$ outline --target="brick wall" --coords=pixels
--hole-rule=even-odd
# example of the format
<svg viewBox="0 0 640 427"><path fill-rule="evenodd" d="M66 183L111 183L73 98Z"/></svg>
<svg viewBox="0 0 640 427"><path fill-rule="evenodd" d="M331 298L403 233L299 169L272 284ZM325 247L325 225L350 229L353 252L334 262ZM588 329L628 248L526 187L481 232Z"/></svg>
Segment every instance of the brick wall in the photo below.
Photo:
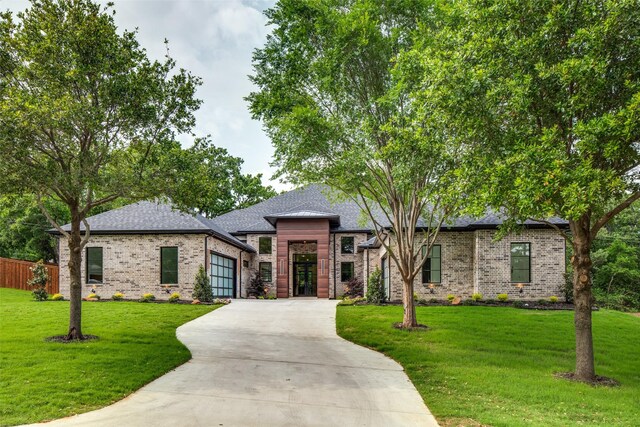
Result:
<svg viewBox="0 0 640 427"><path fill-rule="evenodd" d="M272 266L272 282L266 284L269 288L269 295L276 296L277 254L277 238L276 234L248 234L246 237L247 243L255 249L257 253L250 255L252 256L247 255L247 259L249 260L249 269L250 273L243 279L247 282L243 284L243 291L242 296L246 298L246 291L251 276L258 270L260 262L270 262ZM271 254L259 254L259 237L270 237L272 240Z"/></svg>
<svg viewBox="0 0 640 427"><path fill-rule="evenodd" d="M171 292L176 291L180 293L183 299L190 299L194 280L199 267L205 263L204 248L205 235L187 234L169 234L151 235L142 234L138 235L93 235L86 247L103 247L103 283L95 285L97 294L103 298L109 298L116 292L124 292L125 298L138 299L144 293L152 293L159 299L165 299L169 296L160 284L160 248L167 246L178 246L178 285L172 286ZM68 268L60 268L60 292L68 299L70 282ZM91 291L94 285L86 283L86 249L83 253L82 270L82 296L86 297ZM69 259L69 253L67 245L60 245L60 266L66 266Z"/></svg>
<svg viewBox="0 0 640 427"><path fill-rule="evenodd" d="M347 283L341 281L341 262L354 262L354 275L357 277L363 278L364 274L364 263L363 252L358 253L357 250L358 245L368 240L367 233L334 233L335 239L331 239L331 243L335 248L335 274L336 282L335 287L336 291L336 295L333 295L333 270L331 271L330 282L330 298L335 298L336 296L342 296L344 293L344 287ZM341 253L341 237L354 237L354 254L345 254ZM330 250L330 256L333 257L334 251L333 246ZM331 264L333 264L333 260L331 259Z"/></svg>
<svg viewBox="0 0 640 427"><path fill-rule="evenodd" d="M495 298L498 293L507 293L511 299L533 299L546 298L553 295L559 296L564 282L565 264L565 240L553 230L540 229L534 230L529 229L519 233L511 234L498 241L494 241L495 231L489 230L478 230L474 232L475 248L477 263L475 290L483 294L485 298ZM522 294L511 282L510 259L510 248L512 242L529 242L531 246L531 282L524 285Z"/></svg>

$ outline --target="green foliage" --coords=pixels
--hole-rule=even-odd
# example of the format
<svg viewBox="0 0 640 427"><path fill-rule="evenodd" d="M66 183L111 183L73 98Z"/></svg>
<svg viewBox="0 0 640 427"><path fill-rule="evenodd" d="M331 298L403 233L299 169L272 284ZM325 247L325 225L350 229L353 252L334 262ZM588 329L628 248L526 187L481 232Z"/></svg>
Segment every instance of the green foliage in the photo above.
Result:
<svg viewBox="0 0 640 427"><path fill-rule="evenodd" d="M247 97L253 117L262 121L275 149L274 163L278 168L278 175L294 183L324 183L341 192L335 196L350 199L359 205L379 238L388 225L398 238L394 248L386 248L390 259L405 278L404 291L411 297L413 279L420 271L422 245L413 245L414 237L429 241L459 202L461 196L459 175L455 172L460 156L438 118L419 115L423 110L413 103L411 94L419 80L393 71L399 53L411 48L422 23L427 27L432 21L434 11L431 2L409 2L393 0L373 1L361 0L351 1L331 0L320 2L301 2L297 0L281 0L266 12L272 31L264 47L254 52L253 60L254 74L251 79L258 89ZM425 226L417 233L416 226L422 218Z"/></svg>
<svg viewBox="0 0 640 427"><path fill-rule="evenodd" d="M447 300L450 302L454 302L453 301L456 297L456 296L452 294L448 294L447 296Z"/></svg>
<svg viewBox="0 0 640 427"><path fill-rule="evenodd" d="M379 267L376 267L374 271L369 275L368 282L366 297L367 302L374 304L381 304L386 301L385 288L382 278L382 273Z"/></svg>
<svg viewBox="0 0 640 427"><path fill-rule="evenodd" d="M524 308L525 304L525 302L521 300L517 300L513 302L513 307L518 308Z"/></svg>
<svg viewBox="0 0 640 427"><path fill-rule="evenodd" d="M168 301L170 303L175 303L179 302L181 296L178 292L174 292L169 296Z"/></svg>
<svg viewBox="0 0 640 427"><path fill-rule="evenodd" d="M206 273L205 267L201 265L196 276L194 283L194 287L193 291L192 296L194 300L198 300L202 302L213 302L213 295L209 279Z"/></svg>
<svg viewBox="0 0 640 427"><path fill-rule="evenodd" d="M35 300L40 301L44 301L48 299L48 294L45 288L49 278L48 272L42 260L40 260L30 268L32 274L32 278L27 281L27 284L34 288L32 294Z"/></svg>
<svg viewBox="0 0 640 427"><path fill-rule="evenodd" d="M64 300L64 296L61 294L60 293L56 293L51 296L51 300L56 301L62 301Z"/></svg>
<svg viewBox="0 0 640 427"><path fill-rule="evenodd" d="M98 294L94 293L91 293L87 295L87 300L100 300L100 296Z"/></svg>
<svg viewBox="0 0 640 427"><path fill-rule="evenodd" d="M155 301L155 296L151 293L144 293L141 297L139 301L144 303L149 302Z"/></svg>
<svg viewBox="0 0 640 427"><path fill-rule="evenodd" d="M366 298L362 297L358 297L352 298L348 297L344 297L338 304L340 306L352 306L360 302L366 301Z"/></svg>
<svg viewBox="0 0 640 427"><path fill-rule="evenodd" d="M120 301L124 299L125 295L124 294L120 292L117 292L112 295L112 300L116 301Z"/></svg>
<svg viewBox="0 0 640 427"><path fill-rule="evenodd" d="M242 209L272 197L278 193L271 187L262 185L262 174L255 175L243 174L241 168L243 163L242 159L230 155L226 149L214 146L208 139L197 139L195 144L186 150L177 145L161 157L162 169L168 171L174 176L175 184L167 189L172 202L177 207L187 211L199 213L208 217L214 217L228 212L235 209Z"/></svg>
<svg viewBox="0 0 640 427"><path fill-rule="evenodd" d="M509 300L508 295L509 294L503 293L497 295L497 300L501 302L505 302Z"/></svg>
<svg viewBox="0 0 640 427"><path fill-rule="evenodd" d="M559 298L556 296L550 296L549 298L549 302L552 302L550 303L555 304L559 302Z"/></svg>
<svg viewBox="0 0 640 427"><path fill-rule="evenodd" d="M473 293L472 296L472 300L477 301L479 301L483 299L483 297L482 293Z"/></svg>

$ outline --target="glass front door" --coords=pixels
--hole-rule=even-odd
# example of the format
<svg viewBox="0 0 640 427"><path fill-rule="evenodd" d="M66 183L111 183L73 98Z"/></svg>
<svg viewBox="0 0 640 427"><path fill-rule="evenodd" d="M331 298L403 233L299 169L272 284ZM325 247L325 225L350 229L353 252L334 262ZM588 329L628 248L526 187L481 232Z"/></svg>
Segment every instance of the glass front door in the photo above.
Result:
<svg viewBox="0 0 640 427"><path fill-rule="evenodd" d="M293 278L294 282L293 290L294 296L317 296L317 258L316 254L294 254L293 273Z"/></svg>

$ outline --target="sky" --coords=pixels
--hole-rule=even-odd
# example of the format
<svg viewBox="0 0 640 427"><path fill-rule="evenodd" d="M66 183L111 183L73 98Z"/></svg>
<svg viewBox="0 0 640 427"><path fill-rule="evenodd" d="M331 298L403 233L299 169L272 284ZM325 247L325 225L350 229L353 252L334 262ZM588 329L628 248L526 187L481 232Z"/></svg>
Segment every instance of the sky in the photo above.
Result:
<svg viewBox="0 0 640 427"><path fill-rule="evenodd" d="M252 119L248 110L248 105L244 99L254 88L247 76L252 73L251 60L253 50L262 46L269 31L263 11L274 4L274 0L113 0L115 12L115 21L120 29L132 30L138 27L138 40L151 59L162 59L166 53L164 43L165 37L169 42L170 55L177 61L177 66L184 68L204 80L196 95L203 103L196 115L197 122L194 132L198 136L211 135L214 144L227 149L231 155L244 159L243 172L252 174L263 173L263 183L272 185L278 190L290 189L289 185L270 180L275 170L269 166L273 152L270 140L263 131L261 123ZM0 0L0 10L22 11L30 5L27 0ZM180 139L184 147L191 145L193 138L184 136Z"/></svg>

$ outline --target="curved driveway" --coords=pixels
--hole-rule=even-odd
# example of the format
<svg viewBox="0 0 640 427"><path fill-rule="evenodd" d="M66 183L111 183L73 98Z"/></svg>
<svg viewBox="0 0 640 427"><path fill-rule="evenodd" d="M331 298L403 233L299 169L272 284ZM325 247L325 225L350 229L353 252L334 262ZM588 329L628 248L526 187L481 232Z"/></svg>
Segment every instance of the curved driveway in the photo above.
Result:
<svg viewBox="0 0 640 427"><path fill-rule="evenodd" d="M335 301L287 299L271 301L238 300L182 326L177 331L178 338L192 351L193 359L149 384L125 399L103 409L48 423L52 426L378 426L438 426L414 387L397 363L382 355L339 338L335 332Z"/></svg>

